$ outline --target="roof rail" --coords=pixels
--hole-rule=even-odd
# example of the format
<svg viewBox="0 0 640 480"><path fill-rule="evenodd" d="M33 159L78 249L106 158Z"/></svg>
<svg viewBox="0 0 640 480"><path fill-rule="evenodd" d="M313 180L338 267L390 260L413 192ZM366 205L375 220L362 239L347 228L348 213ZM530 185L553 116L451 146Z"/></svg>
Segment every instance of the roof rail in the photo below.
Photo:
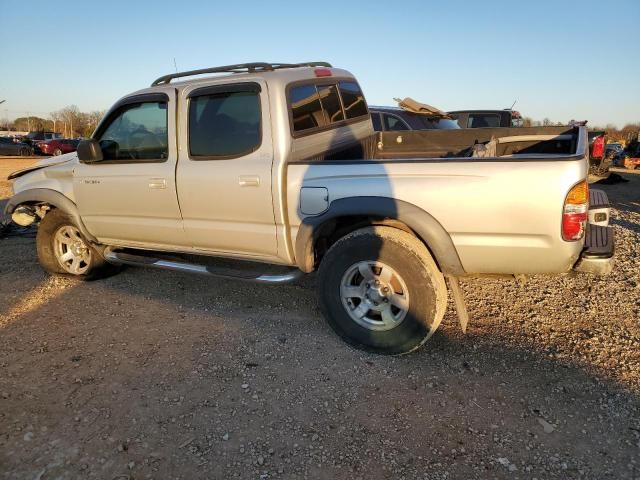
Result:
<svg viewBox="0 0 640 480"><path fill-rule="evenodd" d="M251 73L259 71L272 71L278 69L305 67L332 67L332 65L326 62L307 62L291 64L287 63L277 63L256 62L252 63L247 63L193 70L164 75L156 79L150 86L155 86L165 84L169 84L174 79L184 77L213 73Z"/></svg>

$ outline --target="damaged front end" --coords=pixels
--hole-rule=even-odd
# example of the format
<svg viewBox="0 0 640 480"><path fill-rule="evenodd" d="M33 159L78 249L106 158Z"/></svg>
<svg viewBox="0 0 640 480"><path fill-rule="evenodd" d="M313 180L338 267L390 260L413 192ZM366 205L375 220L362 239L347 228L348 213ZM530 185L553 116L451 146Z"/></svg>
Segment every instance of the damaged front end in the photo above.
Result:
<svg viewBox="0 0 640 480"><path fill-rule="evenodd" d="M50 208L50 205L26 205L22 204L16 208L11 215L11 220L16 224L23 227L28 227L41 220Z"/></svg>

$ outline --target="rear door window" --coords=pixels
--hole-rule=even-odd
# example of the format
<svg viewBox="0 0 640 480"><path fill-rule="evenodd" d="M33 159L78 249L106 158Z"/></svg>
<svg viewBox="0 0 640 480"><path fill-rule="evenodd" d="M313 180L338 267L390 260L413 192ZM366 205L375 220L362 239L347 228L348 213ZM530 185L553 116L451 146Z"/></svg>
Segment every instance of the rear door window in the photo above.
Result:
<svg viewBox="0 0 640 480"><path fill-rule="evenodd" d="M238 157L248 154L256 150L261 145L261 113L259 92L254 90L232 91L200 95L191 97L189 107L189 143L190 155L196 159L208 159Z"/></svg>

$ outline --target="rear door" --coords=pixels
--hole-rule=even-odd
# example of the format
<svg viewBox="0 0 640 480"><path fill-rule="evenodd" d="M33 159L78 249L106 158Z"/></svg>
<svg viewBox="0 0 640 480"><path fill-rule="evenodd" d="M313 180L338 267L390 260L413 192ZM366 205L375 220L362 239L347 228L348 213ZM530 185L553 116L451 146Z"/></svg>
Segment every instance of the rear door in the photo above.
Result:
<svg viewBox="0 0 640 480"><path fill-rule="evenodd" d="M177 189L187 238L191 246L204 251L267 258L277 255L276 230L271 187L273 148L267 88L262 80L240 83L219 83L207 86L188 86L180 93L180 131L188 138L180 143L180 158L177 176Z"/></svg>
<svg viewBox="0 0 640 480"><path fill-rule="evenodd" d="M80 163L74 170L74 191L81 216L89 231L100 240L108 244L173 247L184 246L185 240L175 186L175 171L177 156L175 137L175 90L164 92L138 95L125 99L115 106L94 136L100 143L104 157L103 161L89 164Z"/></svg>

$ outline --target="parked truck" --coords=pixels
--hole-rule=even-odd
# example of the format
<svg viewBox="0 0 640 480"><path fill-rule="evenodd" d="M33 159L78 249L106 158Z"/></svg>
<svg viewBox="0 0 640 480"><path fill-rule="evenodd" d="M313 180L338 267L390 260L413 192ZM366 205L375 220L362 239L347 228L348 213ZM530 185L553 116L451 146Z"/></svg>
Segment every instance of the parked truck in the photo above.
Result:
<svg viewBox="0 0 640 480"><path fill-rule="evenodd" d="M576 271L603 274L610 271L614 257L611 227L589 224L588 145L585 127L466 129L374 133L366 101L357 80L347 71L319 62L300 64L251 63L176 73L160 77L150 87L123 97L111 108L90 139L80 143L77 152L54 157L12 175L15 193L5 209L18 225L39 224L36 244L39 261L48 272L89 279L113 273L119 264L146 266L273 284L293 281L303 274L317 272L320 306L332 329L352 346L388 355L410 352L421 345L438 329L451 291L463 329L468 319L458 279L482 275L561 274ZM234 258L236 269L221 268L213 257Z"/></svg>

